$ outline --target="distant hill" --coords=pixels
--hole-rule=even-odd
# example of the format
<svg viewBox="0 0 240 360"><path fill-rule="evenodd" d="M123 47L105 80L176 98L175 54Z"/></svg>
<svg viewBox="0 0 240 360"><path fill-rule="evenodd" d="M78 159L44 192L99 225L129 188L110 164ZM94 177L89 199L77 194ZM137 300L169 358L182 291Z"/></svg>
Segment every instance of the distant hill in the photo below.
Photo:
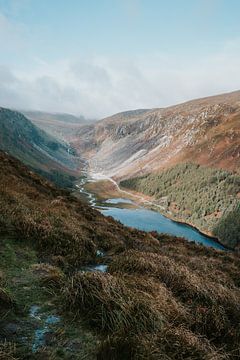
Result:
<svg viewBox="0 0 240 360"><path fill-rule="evenodd" d="M76 174L78 163L77 157L74 154L73 150L64 143L56 139L37 127L21 113L0 107L0 126L1 130L0 135L0 149L6 152L22 161L28 166L58 183L58 185L64 185L65 181L64 178Z"/></svg>
<svg viewBox="0 0 240 360"><path fill-rule="evenodd" d="M195 162L199 164L231 170L236 170L240 168L240 91L191 101L179 105L158 109L129 111L117 114L87 126L80 127L72 145L88 158L90 167L93 171L102 172L108 175L123 178L150 173L183 162Z"/></svg>
<svg viewBox="0 0 240 360"><path fill-rule="evenodd" d="M93 122L95 120L88 120L81 116L76 116L71 114L63 113L53 113L38 111L27 111L23 110L22 113L36 125L43 130L51 134L55 137L62 140L68 141L75 133L81 126L86 125Z"/></svg>

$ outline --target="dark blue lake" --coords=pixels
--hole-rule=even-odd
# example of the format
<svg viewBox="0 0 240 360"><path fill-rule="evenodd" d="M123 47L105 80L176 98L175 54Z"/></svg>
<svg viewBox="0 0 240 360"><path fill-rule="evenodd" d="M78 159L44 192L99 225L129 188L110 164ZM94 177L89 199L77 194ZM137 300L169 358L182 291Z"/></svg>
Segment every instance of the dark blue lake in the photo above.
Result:
<svg viewBox="0 0 240 360"><path fill-rule="evenodd" d="M138 205L128 198L110 198L102 202L98 202L93 194L85 190L84 185L87 181L84 181L79 187L81 193L85 195L89 204L99 210L106 216L110 216L119 221L124 225L146 231L155 231L184 238L188 240L221 250L226 250L224 247L213 239L201 233L196 229L186 224L182 224L178 222L171 220L157 212ZM130 209L129 205L134 205Z"/></svg>
<svg viewBox="0 0 240 360"><path fill-rule="evenodd" d="M157 212L145 208L129 209L112 206L110 207L106 207L100 211L107 216L111 216L115 219L119 221L124 225L136 228L140 230L149 231L155 231L172 235L185 238L189 240L219 249L224 250L224 247L212 239L202 234L192 227L187 225L176 222L169 219ZM105 206L107 205L105 202Z"/></svg>

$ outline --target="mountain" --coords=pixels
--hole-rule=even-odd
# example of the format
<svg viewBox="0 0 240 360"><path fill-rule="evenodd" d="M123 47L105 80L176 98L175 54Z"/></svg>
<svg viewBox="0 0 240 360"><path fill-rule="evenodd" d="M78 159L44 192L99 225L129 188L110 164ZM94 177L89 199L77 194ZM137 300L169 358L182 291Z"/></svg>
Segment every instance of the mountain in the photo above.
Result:
<svg viewBox="0 0 240 360"><path fill-rule="evenodd" d="M79 129L78 133L72 143L89 162L90 170L100 172L120 179L132 176L141 175L167 168L181 162L193 162L204 165L231 170L238 170L240 166L240 91L191 101L182 104L161 109L141 110L120 113Z"/></svg>
<svg viewBox="0 0 240 360"><path fill-rule="evenodd" d="M91 125L82 127L72 142L73 146L85 157L88 162L90 172L102 173L119 181L121 185L129 190L141 193L151 197L151 201L157 205L161 205L161 212L173 219L193 225L203 232L209 235L214 235L226 246L239 249L240 243L240 224L239 220L240 182L240 91L191 101L178 105L162 109L142 110L129 111L117 114Z"/></svg>
<svg viewBox="0 0 240 360"><path fill-rule="evenodd" d="M1 359L46 359L127 360L188 359L203 360L213 359L230 360L239 358L240 286L239 276L240 266L239 256L232 252L216 250L192 243L182 239L155 233L148 233L125 227L111 218L103 216L100 212L90 207L65 190L59 189L31 171L19 161L0 151L0 349Z"/></svg>
<svg viewBox="0 0 240 360"><path fill-rule="evenodd" d="M25 111L20 111L37 126L48 133L61 140L68 141L82 125L87 125L95 120L88 120L81 116L75 116L71 114L63 113L51 113L39 111Z"/></svg>
<svg viewBox="0 0 240 360"><path fill-rule="evenodd" d="M44 174L53 180L64 183L68 176L76 175L79 166L78 159L71 148L63 142L55 139L55 138L37 127L21 113L0 107L0 149L3 150L19 159L32 168Z"/></svg>

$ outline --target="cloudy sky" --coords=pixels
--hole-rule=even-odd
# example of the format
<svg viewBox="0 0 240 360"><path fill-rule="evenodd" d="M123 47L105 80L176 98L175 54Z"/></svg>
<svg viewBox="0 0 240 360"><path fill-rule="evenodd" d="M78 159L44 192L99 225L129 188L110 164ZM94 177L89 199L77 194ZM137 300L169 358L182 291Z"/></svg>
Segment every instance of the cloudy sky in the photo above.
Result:
<svg viewBox="0 0 240 360"><path fill-rule="evenodd" d="M124 110L139 108L163 107L190 99L240 89L240 0L67 0L0 0L0 106L22 109L30 109L78 114L93 118L100 118Z"/></svg>

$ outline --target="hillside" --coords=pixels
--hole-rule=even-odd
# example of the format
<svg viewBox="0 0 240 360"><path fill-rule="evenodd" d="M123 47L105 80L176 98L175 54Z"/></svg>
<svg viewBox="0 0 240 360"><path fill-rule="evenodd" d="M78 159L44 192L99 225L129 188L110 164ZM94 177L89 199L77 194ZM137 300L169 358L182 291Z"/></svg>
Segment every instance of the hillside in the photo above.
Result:
<svg viewBox="0 0 240 360"><path fill-rule="evenodd" d="M192 162L213 167L237 171L240 167L240 90L232 93L190 101L183 104L161 109L143 110L121 113L105 119L89 126L82 127L71 143L89 160L90 170L103 173L110 176L114 176L119 179L137 175L141 175L160 170L181 162Z"/></svg>
<svg viewBox="0 0 240 360"><path fill-rule="evenodd" d="M7 109L0 108L0 149L5 151L19 159L35 170L55 181L60 185L61 183L68 185L68 176L74 176L79 165L79 160L74 154L73 150L69 148L66 144L56 139L37 127L21 113Z"/></svg>
<svg viewBox="0 0 240 360"><path fill-rule="evenodd" d="M234 359L239 357L240 285L239 279L240 263L238 256L229 252L219 251L165 235L144 232L127 228L110 218L105 217L64 190L59 190L45 180L31 172L17 160L0 151L0 215L0 354L3 359L73 359L137 360L142 359L185 360ZM103 272L96 270L99 265L105 265Z"/></svg>
<svg viewBox="0 0 240 360"><path fill-rule="evenodd" d="M240 245L240 215L239 211L240 197L240 177L238 174L229 172L225 170L219 170L188 163L189 164L179 164L165 171L140 177L129 179L121 182L120 185L129 189L149 195L154 197L156 203L162 205L162 210L166 215L181 221L192 224L206 233L210 233L216 236L225 245L232 248L239 249Z"/></svg>
<svg viewBox="0 0 240 360"><path fill-rule="evenodd" d="M80 127L89 123L93 122L92 120L88 120L81 116L78 117L71 114L59 113L50 113L39 111L20 111L37 126L41 129L52 135L60 140L69 141L76 132Z"/></svg>

